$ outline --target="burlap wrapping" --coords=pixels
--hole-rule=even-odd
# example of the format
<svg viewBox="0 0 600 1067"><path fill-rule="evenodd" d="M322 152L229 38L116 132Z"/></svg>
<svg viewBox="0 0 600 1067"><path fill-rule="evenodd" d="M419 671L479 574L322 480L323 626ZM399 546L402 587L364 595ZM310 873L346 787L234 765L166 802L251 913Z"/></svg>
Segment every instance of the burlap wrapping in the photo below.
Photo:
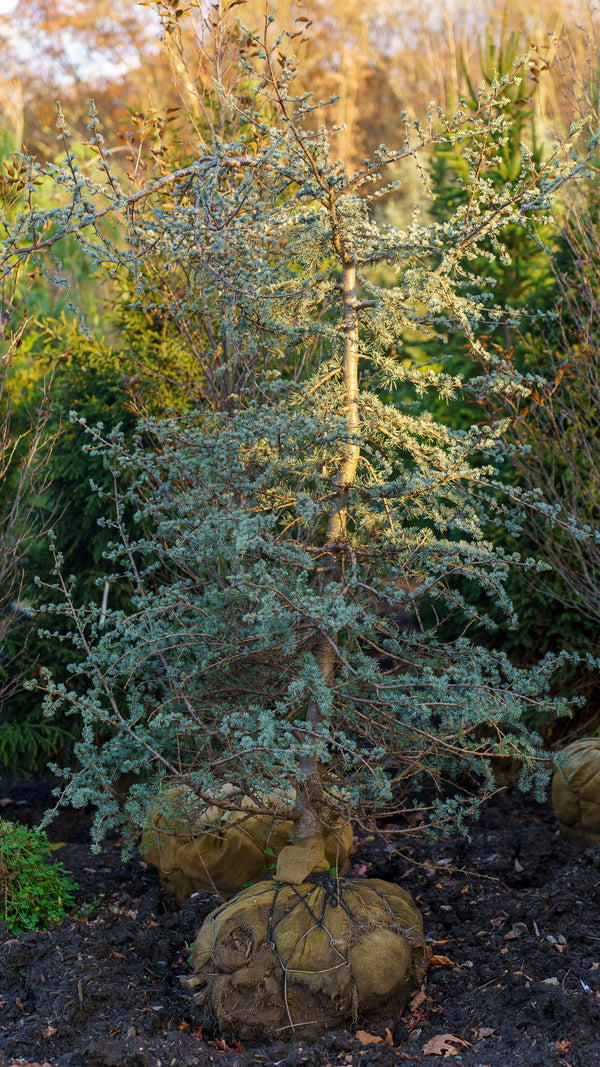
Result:
<svg viewBox="0 0 600 1067"><path fill-rule="evenodd" d="M561 836L575 844L587 847L600 845L600 739L596 738L580 739L567 747L560 753L558 765L553 777L552 790L552 800L555 813L558 820Z"/></svg>
<svg viewBox="0 0 600 1067"><path fill-rule="evenodd" d="M190 982L209 1017L214 1018L225 1037L253 1039L299 1037L312 1041L329 1029L349 1024L366 1014L371 1018L397 1016L423 975L424 945L422 917L408 893L396 885L379 880L336 879L327 873L313 873L301 885L277 881L287 862L287 848L281 852L276 879L242 890L233 900L212 912L197 934L192 955L196 977Z"/></svg>
<svg viewBox="0 0 600 1067"><path fill-rule="evenodd" d="M214 892L226 900L245 885L265 878L281 849L289 843L293 830L293 822L276 814L294 802L295 793L270 794L267 799L274 812L272 818L252 813L256 806L249 796L243 799L247 811L227 812L225 808L202 806L191 791L183 787L178 787L167 792L164 798L150 809L141 844L141 850L146 860L159 868L161 882L166 891L181 905L195 892L201 890ZM353 836L351 825L347 824L325 835L327 865L336 866L340 875L347 871ZM230 786L223 789L224 804L234 788Z"/></svg>

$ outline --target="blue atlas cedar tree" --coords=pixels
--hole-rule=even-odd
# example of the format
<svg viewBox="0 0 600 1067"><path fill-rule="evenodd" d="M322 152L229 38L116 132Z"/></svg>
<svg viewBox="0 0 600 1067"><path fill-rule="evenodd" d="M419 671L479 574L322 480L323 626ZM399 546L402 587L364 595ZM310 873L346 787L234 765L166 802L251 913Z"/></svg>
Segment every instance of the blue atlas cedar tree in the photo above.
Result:
<svg viewBox="0 0 600 1067"><path fill-rule="evenodd" d="M299 798L291 810L297 844L311 844L337 818L401 812L415 825L437 832L457 825L493 787L490 758L507 754L523 761L522 785L539 781L539 739L523 726L524 711L564 708L547 694L561 656L549 656L531 670L516 669L505 656L470 641L469 626L492 624L463 594L471 581L512 617L504 582L511 570L531 564L486 542L484 525L495 517L516 530L522 509L543 508L536 498L501 484L495 473L507 454L502 425L481 419L455 430L427 412L427 396L478 404L487 396L528 391L532 381L479 341L510 313L479 296L468 264L504 254L503 233L518 227L533 233L574 168L568 144L556 144L543 163L526 152L518 176L502 185L485 175L496 163L488 145L501 146L510 84L524 75L526 59L450 119L432 105L423 125L401 114L397 150L383 146L352 175L329 155L327 126L314 129L314 102L291 95L295 61L282 55L285 34L270 45L268 18L262 39L249 35L240 62L241 97L216 86L220 109L242 117L229 140L214 133L192 162L130 191L112 168L92 105L89 131L98 175L79 165L62 115L58 122L66 160L45 170L66 196L52 211L36 207L36 184L45 171L28 158L30 204L5 230L2 271L28 260L61 285L60 236L71 234L106 276L127 277L140 305L162 317L210 314L220 327L214 339L214 373L224 384L224 404L142 423L133 449L120 433L90 427L90 446L114 472L114 491L103 520L113 536L106 557L106 581L130 585L127 610L94 603L76 604L57 549L56 583L79 650L72 687L45 680L47 714L68 707L83 726L73 769L66 771L65 801L96 806L96 837L116 822L138 828L156 791L181 783L211 804L229 782L228 806L293 785ZM377 202L399 186L403 166L419 166L425 202L429 194L424 158L434 145L454 146L467 136L473 164L464 179L465 195L448 217L428 222L417 206L405 229L381 221ZM445 372L443 352L434 366L416 365L399 348L403 334L414 327L444 336L461 331L478 372L465 377ZM423 629L412 634L377 612L382 602L423 614ZM459 770L471 771L477 784L464 791L451 784ZM116 797L113 784L125 773L134 781L125 801ZM453 616L455 639L441 640L438 623ZM135 539L123 518L125 508L136 516ZM403 403L387 399L400 383Z"/></svg>

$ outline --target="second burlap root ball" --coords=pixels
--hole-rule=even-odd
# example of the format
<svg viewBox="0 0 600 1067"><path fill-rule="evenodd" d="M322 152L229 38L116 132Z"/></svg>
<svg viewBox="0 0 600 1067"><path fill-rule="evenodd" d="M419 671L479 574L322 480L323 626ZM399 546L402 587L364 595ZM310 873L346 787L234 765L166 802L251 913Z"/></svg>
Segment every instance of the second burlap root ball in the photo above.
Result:
<svg viewBox="0 0 600 1067"><path fill-rule="evenodd" d="M585 847L597 846L600 842L600 739L596 738L579 739L565 748L558 756L558 765L553 778L552 791L552 798L555 814L558 820L561 836L572 843Z"/></svg>
<svg viewBox="0 0 600 1067"><path fill-rule="evenodd" d="M336 879L327 873L311 872L301 882L302 864L297 865L298 854L307 851L290 846L282 850L275 879L241 891L232 901L211 913L196 936L193 955L195 997L226 1038L300 1038L312 1041L330 1029L355 1022L361 1015L376 1018L398 1017L423 974L425 945L422 918L408 893L396 885L377 879Z"/></svg>
<svg viewBox="0 0 600 1067"><path fill-rule="evenodd" d="M149 811L141 845L145 860L159 868L162 887L182 905L195 892L201 890L215 893L227 900L244 885L264 878L268 867L272 866L281 849L290 842L294 823L278 814L296 800L293 792L280 795L272 794L265 799L273 811L272 817L253 813L256 806L249 796L244 798L245 811L226 811L226 802L234 787L223 789L223 807L205 806L188 788L178 787L169 791ZM353 837L351 825L346 824L324 836L328 863L342 874L347 870Z"/></svg>

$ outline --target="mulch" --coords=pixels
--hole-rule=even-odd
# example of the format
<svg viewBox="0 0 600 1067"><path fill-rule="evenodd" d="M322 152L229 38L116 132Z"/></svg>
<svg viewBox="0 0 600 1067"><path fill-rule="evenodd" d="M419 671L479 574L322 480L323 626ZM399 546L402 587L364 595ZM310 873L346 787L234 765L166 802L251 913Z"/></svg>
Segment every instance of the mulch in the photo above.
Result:
<svg viewBox="0 0 600 1067"><path fill-rule="evenodd" d="M377 1028L362 1020L356 1033L342 1027L310 1045L297 1041L229 1047L207 1026L184 981L190 974L189 956L196 930L217 899L200 893L180 910L161 890L156 871L137 856L123 864L119 838L111 838L98 856L90 851L86 813L65 811L49 829L49 839L65 843L57 855L79 884L76 908L68 918L47 930L12 935L0 923L0 1067L30 1064L71 1067L247 1067L251 1064L290 1067L297 1065L387 1067L392 1064L434 1065L444 1060L466 1067L600 1067L600 849L579 850L559 839L551 807L511 789L488 800L468 839L460 836L438 840L402 836L393 825L386 825L379 839L364 833L357 839L351 873L397 881L415 897L424 916L431 960L424 987L415 994L404 1016ZM34 825L48 800L48 783L33 780L0 784L0 811L6 817Z"/></svg>

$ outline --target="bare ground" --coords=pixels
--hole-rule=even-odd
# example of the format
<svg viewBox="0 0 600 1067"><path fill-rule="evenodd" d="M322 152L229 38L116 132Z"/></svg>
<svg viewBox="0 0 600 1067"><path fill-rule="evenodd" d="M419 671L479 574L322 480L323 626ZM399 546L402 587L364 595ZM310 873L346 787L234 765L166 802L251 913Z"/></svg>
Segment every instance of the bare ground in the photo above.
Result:
<svg viewBox="0 0 600 1067"><path fill-rule="evenodd" d="M397 881L413 894L422 910L432 958L425 984L403 1017L391 1021L390 1032L360 1024L377 1042L343 1027L311 1045L295 1042L229 1048L207 1027L184 982L190 973L188 958L196 930L217 900L200 893L181 910L162 894L156 871L137 858L123 865L118 838L109 841L100 856L90 853L86 815L66 811L49 830L50 839L66 843L57 856L80 885L73 915L48 930L11 936L0 923L0 1067L33 1063L61 1067L242 1067L252 1064L384 1067L393 1064L431 1065L444 1059L469 1067L594 1067L600 1064L600 849L580 851L559 839L551 808L511 790L487 802L469 840L459 836L438 842L400 838L389 825L382 840L358 839L352 873ZM34 825L48 800L47 783L0 784L2 815Z"/></svg>

